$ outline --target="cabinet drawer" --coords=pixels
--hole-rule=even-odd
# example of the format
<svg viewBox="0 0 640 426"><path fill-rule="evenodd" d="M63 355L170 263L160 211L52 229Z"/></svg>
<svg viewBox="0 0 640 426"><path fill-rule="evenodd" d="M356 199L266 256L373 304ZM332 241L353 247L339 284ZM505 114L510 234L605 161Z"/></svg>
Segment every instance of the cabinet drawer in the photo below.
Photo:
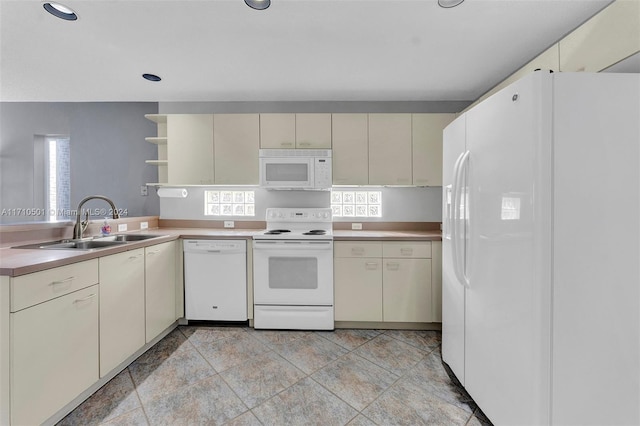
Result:
<svg viewBox="0 0 640 426"><path fill-rule="evenodd" d="M428 241L424 242L383 242L383 257L388 258L431 258L431 242Z"/></svg>
<svg viewBox="0 0 640 426"><path fill-rule="evenodd" d="M77 263L47 270L13 278L11 280L11 312L15 312L30 306L70 293L89 286L98 283L98 259L94 259Z"/></svg>
<svg viewBox="0 0 640 426"><path fill-rule="evenodd" d="M382 257L382 244L379 242L334 242L334 257Z"/></svg>

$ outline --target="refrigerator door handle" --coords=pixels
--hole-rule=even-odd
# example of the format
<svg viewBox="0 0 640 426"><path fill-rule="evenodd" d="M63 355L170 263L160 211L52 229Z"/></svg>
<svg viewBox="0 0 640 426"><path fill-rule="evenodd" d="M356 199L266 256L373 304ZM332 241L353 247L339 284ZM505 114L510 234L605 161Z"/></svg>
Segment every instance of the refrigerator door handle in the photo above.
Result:
<svg viewBox="0 0 640 426"><path fill-rule="evenodd" d="M462 190L462 174L470 156L470 151L465 151L461 156L457 164L457 169L454 175L454 191L453 208L454 206L453 221L452 250L454 269L455 274L459 281L464 287L469 288L469 280L464 271L464 248L458 242L460 228L459 226L464 218L460 211L461 203L461 198L464 194ZM464 206L466 212L467 207L466 202Z"/></svg>
<svg viewBox="0 0 640 426"><path fill-rule="evenodd" d="M445 235L448 233L451 240L451 249L453 264L455 269L455 255L456 243L455 234L456 230L455 226L456 214L455 203L456 197L458 170L461 159L464 153L461 153L456 160L453 169L453 179L452 184L447 186L451 198L450 201L450 207L447 215L444 219L444 223L445 227L444 231ZM445 199L444 202L446 207L448 199ZM447 196L447 192L445 190L445 196Z"/></svg>
<svg viewBox="0 0 640 426"><path fill-rule="evenodd" d="M458 203L458 187L460 162L465 153L463 152L458 157L455 163L453 173L452 196L451 219L451 250L453 271L458 283L462 283L460 275L457 268L458 262L457 258L458 254L457 245L458 247L458 216L459 212Z"/></svg>

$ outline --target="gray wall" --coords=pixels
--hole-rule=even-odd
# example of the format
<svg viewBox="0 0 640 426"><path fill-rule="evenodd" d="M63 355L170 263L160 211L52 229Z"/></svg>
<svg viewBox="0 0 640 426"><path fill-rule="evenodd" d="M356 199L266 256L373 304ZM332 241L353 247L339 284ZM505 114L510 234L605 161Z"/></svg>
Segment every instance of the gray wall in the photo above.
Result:
<svg viewBox="0 0 640 426"><path fill-rule="evenodd" d="M140 186L157 180L157 168L143 163L147 159L157 158L156 146L145 142L144 137L156 135L156 125L144 118L144 114L157 113L159 104L146 102L72 103L18 103L2 102L0 106L0 209L44 208L41 194L34 192L38 186L41 174L34 167L34 140L37 135L69 135L71 150L71 208L75 209L79 201L87 195L102 194L112 198L118 207L127 210L128 216L159 215L159 200L152 189L146 197L140 195ZM0 223L27 222L42 219L30 216L14 216L6 215L0 216ZM100 202L92 202L86 206L100 208L108 206Z"/></svg>
<svg viewBox="0 0 640 426"><path fill-rule="evenodd" d="M161 218L165 219L230 220L240 221L245 220L265 220L265 209L271 207L330 207L330 191L276 191L244 186L241 190L254 190L256 215L252 217L238 217L204 216L204 191L208 189L217 190L229 189L233 191L233 187L200 187L187 187L188 193L187 198L162 198L160 202ZM382 191L382 218L334 218L335 222L373 222L377 221L394 222L441 222L442 212L442 187L342 187L338 190L352 190L373 189Z"/></svg>

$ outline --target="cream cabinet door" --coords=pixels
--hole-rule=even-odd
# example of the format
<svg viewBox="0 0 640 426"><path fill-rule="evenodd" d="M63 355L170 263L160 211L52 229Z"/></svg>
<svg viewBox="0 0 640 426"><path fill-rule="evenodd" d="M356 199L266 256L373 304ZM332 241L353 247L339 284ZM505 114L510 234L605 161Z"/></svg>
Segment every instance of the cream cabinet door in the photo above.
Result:
<svg viewBox="0 0 640 426"><path fill-rule="evenodd" d="M412 114L412 159L413 185L422 186L442 186L442 151L443 131L446 126L455 118L455 114Z"/></svg>
<svg viewBox="0 0 640 426"><path fill-rule="evenodd" d="M295 149L296 129L295 114L291 113L285 114L260 114L260 148L291 149Z"/></svg>
<svg viewBox="0 0 640 426"><path fill-rule="evenodd" d="M259 114L214 114L214 155L215 185L237 185L241 184L252 185L259 185L259 174L258 157L260 141Z"/></svg>
<svg viewBox="0 0 640 426"><path fill-rule="evenodd" d="M315 114L295 114L296 148L309 149L331 149L332 143L332 119L331 114L325 113L317 113Z"/></svg>
<svg viewBox="0 0 640 426"><path fill-rule="evenodd" d="M382 308L382 258L335 258L334 263L335 318L336 321L383 321Z"/></svg>
<svg viewBox="0 0 640 426"><path fill-rule="evenodd" d="M564 38L559 42L560 56L560 71L565 72L575 72L579 71L598 72L640 51L640 0L620 0L615 1Z"/></svg>
<svg viewBox="0 0 640 426"><path fill-rule="evenodd" d="M176 242L172 241L145 248L145 287L146 343L150 342L173 323L177 319L176 312L176 284L175 280L176 264Z"/></svg>
<svg viewBox="0 0 640 426"><path fill-rule="evenodd" d="M103 376L128 358L145 344L145 283L144 248L138 249L99 258L100 298L100 376Z"/></svg>
<svg viewBox="0 0 640 426"><path fill-rule="evenodd" d="M213 119L213 114L172 114L167 116L167 137L168 183L177 185L194 184L214 184Z"/></svg>
<svg viewBox="0 0 640 426"><path fill-rule="evenodd" d="M412 181L411 124L411 114L369 114L369 185L411 185Z"/></svg>
<svg viewBox="0 0 640 426"><path fill-rule="evenodd" d="M385 322L432 322L431 273L431 259L406 259L384 258L383 263L383 318Z"/></svg>
<svg viewBox="0 0 640 426"><path fill-rule="evenodd" d="M10 314L11 344L11 425L32 425L41 424L98 380L98 317L99 295L98 285L93 285L20 311Z"/></svg>
<svg viewBox="0 0 640 426"><path fill-rule="evenodd" d="M333 184L338 185L366 185L370 182L368 172L369 166L368 143L368 114L332 114L332 154Z"/></svg>

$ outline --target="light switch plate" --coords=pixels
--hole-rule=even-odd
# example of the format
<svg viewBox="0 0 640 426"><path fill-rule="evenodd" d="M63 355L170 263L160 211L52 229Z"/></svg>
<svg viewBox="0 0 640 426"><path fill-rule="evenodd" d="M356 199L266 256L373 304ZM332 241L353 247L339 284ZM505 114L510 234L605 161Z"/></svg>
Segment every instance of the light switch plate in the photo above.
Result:
<svg viewBox="0 0 640 426"><path fill-rule="evenodd" d="M142 185L140 188L140 195L143 196L147 196L148 194L148 187L146 185Z"/></svg>
<svg viewBox="0 0 640 426"><path fill-rule="evenodd" d="M362 230L362 223L352 223L352 230Z"/></svg>
<svg viewBox="0 0 640 426"><path fill-rule="evenodd" d="M234 228L235 224L234 225L234 221L224 221L224 228Z"/></svg>
<svg viewBox="0 0 640 426"><path fill-rule="evenodd" d="M127 224L118 224L118 232L122 232L127 231Z"/></svg>
<svg viewBox="0 0 640 426"><path fill-rule="evenodd" d="M143 230L148 229L148 222L145 221L140 223L140 229Z"/></svg>

